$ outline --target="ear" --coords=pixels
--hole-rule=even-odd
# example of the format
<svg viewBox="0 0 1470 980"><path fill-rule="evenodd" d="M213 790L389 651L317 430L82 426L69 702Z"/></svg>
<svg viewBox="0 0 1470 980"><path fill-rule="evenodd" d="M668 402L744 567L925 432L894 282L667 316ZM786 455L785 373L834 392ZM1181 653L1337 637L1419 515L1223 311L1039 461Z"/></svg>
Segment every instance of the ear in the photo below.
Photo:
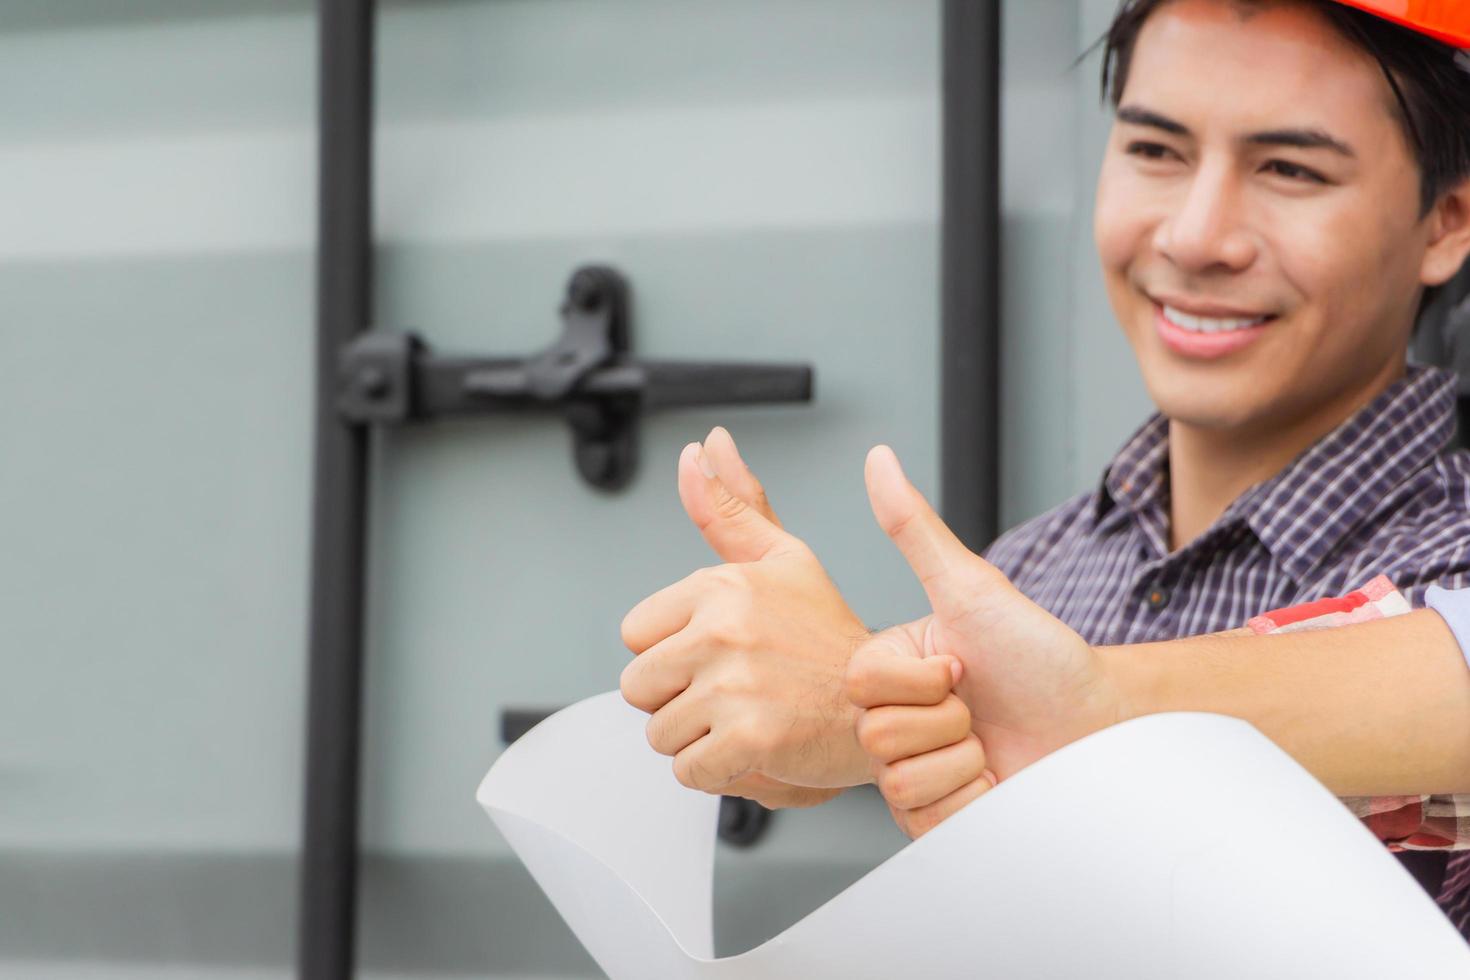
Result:
<svg viewBox="0 0 1470 980"><path fill-rule="evenodd" d="M1421 280L1425 286L1436 287L1449 281L1461 270L1470 254L1470 178L1441 195L1427 219L1430 223L1431 235L1421 268Z"/></svg>

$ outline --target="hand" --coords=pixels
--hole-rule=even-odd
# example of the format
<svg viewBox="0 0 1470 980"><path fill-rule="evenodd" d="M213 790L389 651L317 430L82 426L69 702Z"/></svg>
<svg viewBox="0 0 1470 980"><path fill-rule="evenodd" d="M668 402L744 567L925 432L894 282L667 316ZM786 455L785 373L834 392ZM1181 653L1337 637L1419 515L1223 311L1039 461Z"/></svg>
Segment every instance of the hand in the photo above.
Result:
<svg viewBox="0 0 1470 980"><path fill-rule="evenodd" d="M642 601L624 619L621 636L636 656L623 672L621 689L629 703L651 714L647 737L657 752L674 757L674 774L685 785L713 793L747 796L769 807L817 804L843 788L868 781L867 761L853 731L857 710L844 695L843 680L849 656L869 635L808 547L781 527L760 486L723 429L715 429L703 445L687 445L678 462L679 495L690 518L725 564L702 570Z"/></svg>
<svg viewBox="0 0 1470 980"><path fill-rule="evenodd" d="M1077 633L1020 594L997 569L964 547L906 478L891 449L880 445L869 454L865 474L874 517L898 547L924 587L933 615L881 633L869 643L891 658L896 651L921 662L938 657L954 657L965 669L955 691L971 711L972 729L984 746L990 767L1002 781L1053 750L1129 716L1131 709L1100 657ZM881 701L889 682L884 658L864 648L855 657L847 679L848 691L858 703Z"/></svg>
<svg viewBox="0 0 1470 980"><path fill-rule="evenodd" d="M973 731L970 710L951 690L964 671L960 662L950 657L915 659L908 644L890 644L882 634L859 650L849 665L849 676L861 680L849 686L849 695L862 712L857 724L858 740L872 760L874 777L897 825L911 838L918 838L994 786L997 778L987 767L984 749Z"/></svg>

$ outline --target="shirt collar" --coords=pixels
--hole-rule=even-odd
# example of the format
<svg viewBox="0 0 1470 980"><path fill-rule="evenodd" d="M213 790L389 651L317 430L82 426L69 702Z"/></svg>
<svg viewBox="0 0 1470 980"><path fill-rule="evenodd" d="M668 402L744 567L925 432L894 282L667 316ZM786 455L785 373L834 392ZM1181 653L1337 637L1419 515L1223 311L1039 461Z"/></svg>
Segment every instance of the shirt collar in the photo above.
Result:
<svg viewBox="0 0 1470 980"><path fill-rule="evenodd" d="M1140 527L1158 557L1168 554L1169 487L1168 482L1168 420L1155 412L1127 441L1105 473L1095 499L1095 528L1104 533L1131 519Z"/></svg>
<svg viewBox="0 0 1470 980"><path fill-rule="evenodd" d="M1375 512L1383 497L1433 458L1445 445L1454 432L1457 380L1453 372L1413 365L1406 375L1273 476L1243 493L1196 543L1210 540L1231 526L1247 525L1288 574L1299 580L1329 554L1346 535ZM1132 519L1158 558L1169 554L1168 420L1156 413L1131 437L1109 467L1095 496L1094 527L1103 534Z"/></svg>

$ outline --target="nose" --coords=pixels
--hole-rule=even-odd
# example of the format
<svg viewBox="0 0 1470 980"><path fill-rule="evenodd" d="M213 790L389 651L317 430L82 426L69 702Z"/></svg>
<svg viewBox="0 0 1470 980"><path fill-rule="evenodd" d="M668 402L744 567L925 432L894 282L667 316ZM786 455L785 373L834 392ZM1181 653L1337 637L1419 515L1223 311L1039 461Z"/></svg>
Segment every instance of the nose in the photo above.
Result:
<svg viewBox="0 0 1470 980"><path fill-rule="evenodd" d="M1244 271L1255 261L1259 251L1256 237L1247 226L1243 216L1240 189L1225 166L1199 168L1172 212L1160 223L1155 232L1154 245L1157 251L1183 271L1194 273Z"/></svg>

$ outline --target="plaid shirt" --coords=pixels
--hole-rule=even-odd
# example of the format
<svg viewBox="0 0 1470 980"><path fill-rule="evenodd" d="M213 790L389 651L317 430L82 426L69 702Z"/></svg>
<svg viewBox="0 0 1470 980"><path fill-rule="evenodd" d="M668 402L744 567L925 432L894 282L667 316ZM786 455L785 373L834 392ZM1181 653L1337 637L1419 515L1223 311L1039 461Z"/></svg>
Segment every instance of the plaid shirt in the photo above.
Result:
<svg viewBox="0 0 1470 980"><path fill-rule="evenodd" d="M1430 584L1454 588L1470 584L1470 453L1445 450L1455 428L1456 376L1446 371L1412 366L1407 375L1269 479L1247 490L1199 537L1171 555L1169 548L1168 423L1156 414L1127 443L1108 468L1099 487L1003 535L986 555L1025 593L1095 644L1129 644L1165 640L1237 628L1262 612L1340 595L1383 574L1417 607ZM1439 902L1470 936L1470 857L1452 858ZM1422 812L1422 824L1400 837L1400 842L1424 830L1442 831L1444 814Z"/></svg>

